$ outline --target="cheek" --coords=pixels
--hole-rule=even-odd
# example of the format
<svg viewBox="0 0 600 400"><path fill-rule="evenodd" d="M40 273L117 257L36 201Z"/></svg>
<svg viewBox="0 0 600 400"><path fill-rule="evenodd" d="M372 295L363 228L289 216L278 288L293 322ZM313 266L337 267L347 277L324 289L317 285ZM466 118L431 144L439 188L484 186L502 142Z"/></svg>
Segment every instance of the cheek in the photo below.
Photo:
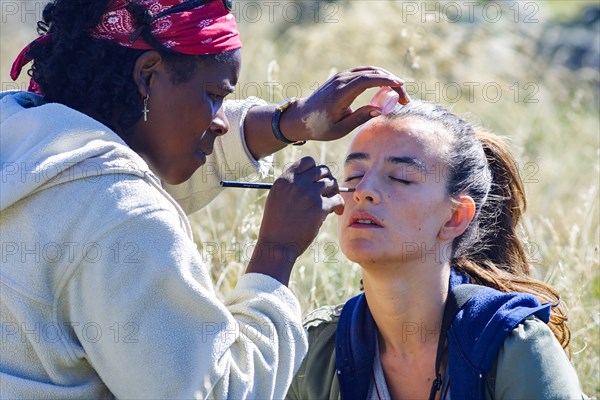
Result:
<svg viewBox="0 0 600 400"><path fill-rule="evenodd" d="M353 212L354 200L351 193L344 192L346 193L340 193L344 201L345 206L342 215L337 216L338 228L338 235L341 235L342 227L347 224L351 214Z"/></svg>
<svg viewBox="0 0 600 400"><path fill-rule="evenodd" d="M206 95L199 94L192 91L185 91L175 97L169 99L162 105L158 105L169 111L167 117L181 129L189 129L194 126L194 130L200 128L199 123L205 125L207 120L212 116L212 102L208 99Z"/></svg>
<svg viewBox="0 0 600 400"><path fill-rule="evenodd" d="M414 198L403 196L396 196L390 195L387 199L394 206L390 208L392 212L387 214L389 221L383 221L390 224L393 228L392 232L400 236L406 236L419 235L427 230L431 223L432 217L436 211L427 203L427 199ZM404 239L411 239L405 237Z"/></svg>
<svg viewBox="0 0 600 400"><path fill-rule="evenodd" d="M213 120L219 113L222 108L222 103L213 101L207 97L204 102L198 104L195 110L195 117L199 124L201 124L204 129L208 129L208 127L212 124Z"/></svg>
<svg viewBox="0 0 600 400"><path fill-rule="evenodd" d="M344 213L340 216L337 217L338 229L337 231L339 240L340 242L343 241L344 235L344 230L343 228L347 217L348 211L347 213L348 207L345 207Z"/></svg>
<svg viewBox="0 0 600 400"><path fill-rule="evenodd" d="M421 212L419 217L421 221L420 229L419 230L428 235L432 235L436 236L447 220L448 214L447 209L440 204L435 204L423 208Z"/></svg>
<svg viewBox="0 0 600 400"><path fill-rule="evenodd" d="M350 234L348 226L350 220L351 212L352 212L349 207L345 207L343 215L337 217L338 238L338 242L343 253L347 255L347 249L349 241L352 236L347 236ZM348 205L348 200L352 201L352 199L345 199Z"/></svg>

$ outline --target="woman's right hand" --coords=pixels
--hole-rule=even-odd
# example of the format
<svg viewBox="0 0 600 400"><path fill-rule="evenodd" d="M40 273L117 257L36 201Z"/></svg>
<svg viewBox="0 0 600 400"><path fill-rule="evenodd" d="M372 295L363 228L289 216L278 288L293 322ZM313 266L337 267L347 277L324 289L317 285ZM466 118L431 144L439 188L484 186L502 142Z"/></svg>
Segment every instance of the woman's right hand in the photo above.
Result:
<svg viewBox="0 0 600 400"><path fill-rule="evenodd" d="M344 201L340 195L337 182L333 177L328 167L323 165L317 166L314 159L310 157L304 157L292 165L274 182L267 199L262 222L256 246L246 272L255 272L269 275L287 285L292 268L296 260L310 245L318 233L321 226L328 214L335 212L340 215L343 211Z"/></svg>

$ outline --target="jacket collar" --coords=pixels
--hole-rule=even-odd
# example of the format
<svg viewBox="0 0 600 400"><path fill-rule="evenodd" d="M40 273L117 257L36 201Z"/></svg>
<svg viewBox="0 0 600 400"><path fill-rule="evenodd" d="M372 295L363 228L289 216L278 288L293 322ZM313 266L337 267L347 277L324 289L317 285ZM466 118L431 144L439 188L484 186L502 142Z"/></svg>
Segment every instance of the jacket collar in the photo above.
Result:
<svg viewBox="0 0 600 400"><path fill-rule="evenodd" d="M531 315L535 315L543 321L548 323L550 312L550 304L541 305L533 295L522 293L503 293L490 288L484 288L475 294L459 312L454 319L449 334L449 369L452 381L468 384L470 378L466 376L458 377L465 365L475 366L477 372L473 379L488 372L500 347L509 333L524 319ZM376 348L377 328L367 303L366 296L362 293L347 301L341 313L336 332L336 366L341 400L363 399L367 398L372 378L372 371ZM469 277L457 272L452 267L449 285L451 291L460 285L470 283ZM462 359L456 359L458 353Z"/></svg>

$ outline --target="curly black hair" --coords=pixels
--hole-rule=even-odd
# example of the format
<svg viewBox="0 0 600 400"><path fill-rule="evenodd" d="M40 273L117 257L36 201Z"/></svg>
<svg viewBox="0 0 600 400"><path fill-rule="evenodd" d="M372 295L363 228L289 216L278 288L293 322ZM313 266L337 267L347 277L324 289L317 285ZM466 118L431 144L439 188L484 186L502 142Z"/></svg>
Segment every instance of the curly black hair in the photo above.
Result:
<svg viewBox="0 0 600 400"><path fill-rule="evenodd" d="M42 16L43 20L37 24L39 34L52 34L52 41L32 45L29 54L33 60L32 68L27 72L40 87L46 101L60 103L82 112L86 111L115 131L131 135L131 127L141 118L143 101L138 92L132 76L134 66L137 59L145 50L130 49L104 40L98 40L89 36L88 31L99 23L108 5L109 0L52 0L44 9ZM128 6L137 26L142 26L142 38L160 53L169 69L171 81L176 85L189 81L201 63L213 61L221 62L229 58L232 52L215 55L189 55L178 53L162 45L152 34L149 28L147 9L143 5L132 2Z"/></svg>

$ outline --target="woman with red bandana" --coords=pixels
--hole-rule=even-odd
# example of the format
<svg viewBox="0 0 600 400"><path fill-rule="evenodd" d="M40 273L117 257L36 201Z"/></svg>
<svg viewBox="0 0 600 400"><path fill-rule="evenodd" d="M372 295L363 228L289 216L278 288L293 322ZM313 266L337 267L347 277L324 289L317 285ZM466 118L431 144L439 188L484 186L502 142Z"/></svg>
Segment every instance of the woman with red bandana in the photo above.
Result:
<svg viewBox="0 0 600 400"><path fill-rule="evenodd" d="M348 108L357 95L369 87L393 86L407 103L400 80L377 68L358 68L337 74L312 96L278 108L259 101L223 102L234 89L239 76L241 42L226 0L178 0L56 0L46 6L39 27L43 34L19 55L11 72L14 78L26 63L33 60L31 91L2 93L0 118L2 190L0 196L2 250L0 308L2 333L0 367L1 396L8 398L264 398L282 398L307 349L298 302L286 286L294 261L309 245L327 214L341 210L343 202L330 170L305 157L276 180L267 200L266 210L253 256L235 289L224 301L219 300L195 245L186 214L200 208L219 192L220 165L230 172L235 165L261 167L263 158L293 141L338 139L380 111L376 107Z"/></svg>

